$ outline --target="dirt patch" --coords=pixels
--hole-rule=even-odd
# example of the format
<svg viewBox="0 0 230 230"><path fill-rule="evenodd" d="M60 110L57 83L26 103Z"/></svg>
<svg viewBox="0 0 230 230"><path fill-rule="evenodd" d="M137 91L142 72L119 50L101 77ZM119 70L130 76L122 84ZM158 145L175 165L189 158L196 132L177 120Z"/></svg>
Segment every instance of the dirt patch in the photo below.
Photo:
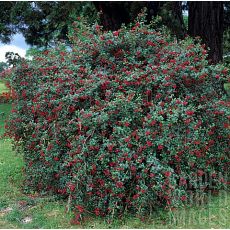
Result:
<svg viewBox="0 0 230 230"><path fill-rule="evenodd" d="M17 204L17 205L19 209L19 210L24 211L30 208L32 206L26 201L19 201Z"/></svg>
<svg viewBox="0 0 230 230"><path fill-rule="evenodd" d="M32 218L31 216L28 216L26 217L20 221L24 224L31 223L33 219Z"/></svg>
<svg viewBox="0 0 230 230"><path fill-rule="evenodd" d="M11 207L6 207L8 208L1 209L0 212L0 217L2 217L6 214L7 214L13 210L13 208Z"/></svg>

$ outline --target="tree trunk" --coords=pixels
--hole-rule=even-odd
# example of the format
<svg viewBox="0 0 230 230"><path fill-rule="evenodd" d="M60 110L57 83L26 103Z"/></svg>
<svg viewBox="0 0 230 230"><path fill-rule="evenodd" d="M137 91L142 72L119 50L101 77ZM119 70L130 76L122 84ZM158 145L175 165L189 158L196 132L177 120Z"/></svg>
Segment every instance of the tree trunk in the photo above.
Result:
<svg viewBox="0 0 230 230"><path fill-rule="evenodd" d="M94 4L97 10L97 11L102 12L101 18L104 29L109 30L113 30L111 31L117 30L121 27L122 23L129 23L130 21L129 13L127 11L122 2L99 2L95 1Z"/></svg>
<svg viewBox="0 0 230 230"><path fill-rule="evenodd" d="M127 24L134 20L144 7L147 9L147 20L148 22L159 13L161 5L162 7L164 3L165 2L151 1L150 2L144 1L133 1L129 2L123 1L115 2L109 1L107 2L95 1L93 2L97 10L97 11L102 12L101 17L101 23L103 26L105 30L113 30L111 31L117 30L121 27L122 23Z"/></svg>
<svg viewBox="0 0 230 230"><path fill-rule="evenodd" d="M189 9L188 30L189 35L194 36L200 36L205 44L210 48L209 54L209 58L213 64L222 61L223 57L223 2L211 2L213 1L201 2L195 1L193 2L188 2Z"/></svg>
<svg viewBox="0 0 230 230"><path fill-rule="evenodd" d="M173 35L175 35L178 39L182 39L184 38L186 33L186 29L183 18L182 11L182 2L176 1L172 1L170 2L166 2L162 7L161 5L160 11L159 13L162 18L162 23L168 27Z"/></svg>
<svg viewBox="0 0 230 230"><path fill-rule="evenodd" d="M173 14L173 15L177 23L177 37L180 38L184 38L186 33L186 29L183 18L182 9L182 2L177 1L173 1L171 2L171 6Z"/></svg>

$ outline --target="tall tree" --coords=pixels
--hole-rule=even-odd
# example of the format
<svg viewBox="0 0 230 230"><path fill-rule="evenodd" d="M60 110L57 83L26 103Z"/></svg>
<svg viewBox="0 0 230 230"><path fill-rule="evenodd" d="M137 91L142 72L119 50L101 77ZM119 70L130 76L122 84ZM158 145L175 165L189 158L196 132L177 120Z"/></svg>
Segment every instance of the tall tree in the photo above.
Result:
<svg viewBox="0 0 230 230"><path fill-rule="evenodd" d="M0 73L8 67L7 63L4 62L0 62Z"/></svg>
<svg viewBox="0 0 230 230"><path fill-rule="evenodd" d="M90 2L49 1L11 1L9 2L0 2L0 7L2 11L0 15L0 41L4 43L10 42L12 35L18 32L21 32L25 38L26 42L31 45L42 46L48 46L55 39L67 39L68 26L81 15L88 17L92 22L95 18L97 13L94 5Z"/></svg>
<svg viewBox="0 0 230 230"><path fill-rule="evenodd" d="M5 57L6 61L7 59L6 64L10 67L15 67L17 63L18 63L22 60L23 60L19 54L18 53L10 52L6 52Z"/></svg>
<svg viewBox="0 0 230 230"><path fill-rule="evenodd" d="M92 23L96 19L97 11L102 11L101 18L101 22L105 30L115 30L119 29L122 23L126 24L134 20L143 7L147 8L147 15L148 22L154 16L158 15L162 16L162 23L168 27L174 35L182 39L186 33L182 12L182 2L177 1L171 2L161 1L137 1L127 2L123 1L115 2L97 2L99 1L89 2L49 1L11 1L9 2L0 2L0 6L2 10L0 17L0 41L5 43L10 41L12 36L17 32L21 32L24 36L27 43L33 46L47 46L52 43L55 39L62 39L67 40L68 26L81 15L87 16ZM209 56L211 60L215 63L222 60L223 27L223 23L228 26L230 24L228 15L230 11L230 6L228 2L198 2L188 2L189 10L189 24L188 33L192 36L200 36L210 49ZM223 4L225 4L224 13L225 19L223 22Z"/></svg>
<svg viewBox="0 0 230 230"><path fill-rule="evenodd" d="M172 34L176 35L177 38L181 39L185 37L186 31L186 27L183 19L182 8L182 2L177 1L174 1L170 2L165 2L160 8L159 12L158 12L162 18L162 23L168 27L171 30Z"/></svg>
<svg viewBox="0 0 230 230"><path fill-rule="evenodd" d="M224 29L229 29L230 27L230 3L229 1L225 1L224 3L223 1L224 7Z"/></svg>
<svg viewBox="0 0 230 230"><path fill-rule="evenodd" d="M188 27L188 31L189 35L194 36L200 36L205 44L210 48L209 55L210 60L211 58L212 63L217 63L222 61L223 55L223 14L224 16L223 2L219 2L209 1L203 2L195 1L193 2L188 2L189 11Z"/></svg>
<svg viewBox="0 0 230 230"><path fill-rule="evenodd" d="M130 1L132 2L120 1L115 2L113 1L104 2L99 1L95 1L94 4L97 10L97 11L101 12L101 22L105 30L116 30L120 28L122 24L127 24L134 20L144 7L147 9L147 20L149 21L153 18L151 17L157 16L161 8L164 4L166 2L152 1L148 2L144 1Z"/></svg>
<svg viewBox="0 0 230 230"><path fill-rule="evenodd" d="M16 32L16 26L12 23L11 16L11 11L13 7L15 4L15 2L7 1L3 2L0 2L1 11L0 18L0 41L4 43L8 43L11 41L12 35L14 35Z"/></svg>
<svg viewBox="0 0 230 230"><path fill-rule="evenodd" d="M94 10L92 2L84 2L54 1L42 1L34 2L18 2L13 10L13 14L12 19L14 23L18 25L18 29L22 32L28 44L40 46L46 46L53 42L54 38L67 40L68 27L75 19L76 21L78 17L83 15L87 17L87 16L92 20L94 20L96 15L96 10Z"/></svg>
<svg viewBox="0 0 230 230"><path fill-rule="evenodd" d="M122 23L129 23L130 21L129 12L128 12L126 7L125 6L126 3L122 2L94 2L94 4L96 8L100 13L101 11L101 20L102 24L106 30L115 30L119 29Z"/></svg>

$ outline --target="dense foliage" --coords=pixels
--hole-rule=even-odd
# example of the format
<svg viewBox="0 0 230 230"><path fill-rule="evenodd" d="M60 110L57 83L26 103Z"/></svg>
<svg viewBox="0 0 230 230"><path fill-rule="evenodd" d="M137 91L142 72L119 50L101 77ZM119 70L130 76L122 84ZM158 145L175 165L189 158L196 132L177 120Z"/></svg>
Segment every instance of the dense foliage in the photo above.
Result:
<svg viewBox="0 0 230 230"><path fill-rule="evenodd" d="M12 102L13 98L11 92L12 91L6 91L8 92L1 92L0 95L0 103L8 103ZM10 87L7 83L7 86L9 89L10 90Z"/></svg>
<svg viewBox="0 0 230 230"><path fill-rule="evenodd" d="M0 73L5 70L8 66L5 62L0 62Z"/></svg>
<svg viewBox="0 0 230 230"><path fill-rule="evenodd" d="M9 43L12 39L12 35L19 33L23 34L27 43L33 46L38 46L40 47L50 45L54 42L55 39L67 39L66 35L68 31L68 27L71 22L79 16L83 15L88 17L90 22L94 21L97 15L97 12L92 2L72 1L12 1L7 2L0 2L0 6L2 10L2 14L0 16L0 41L4 43Z"/></svg>
<svg viewBox="0 0 230 230"><path fill-rule="evenodd" d="M16 95L14 107L8 127L8 134L13 137L18 150L23 154L26 166L24 170L26 178L25 185L30 189L45 193L57 194L68 199L68 204L76 213L76 222L80 219L84 213L92 212L96 215L117 215L127 211L147 213L159 206L175 206L187 200L190 192L204 192L211 189L215 190L223 187L227 182L224 174L229 168L228 144L229 130L228 120L230 116L225 93L223 89L223 83L227 78L227 71L222 65L210 66L206 58L206 50L198 41L188 38L178 43L165 34L153 30L139 18L135 25L129 29L124 27L114 32L102 32L100 26L96 25L91 29L81 22L74 23L69 37L73 44L72 48L63 45L46 51L35 57L33 61L25 62L15 69L11 83Z"/></svg>
<svg viewBox="0 0 230 230"><path fill-rule="evenodd" d="M0 84L1 82L4 87L5 85L5 90L3 90L0 94L0 103L7 103L12 102L13 98L12 90L10 85L9 80L11 76L12 70L10 69L6 69L0 72ZM7 64L6 65L7 67Z"/></svg>

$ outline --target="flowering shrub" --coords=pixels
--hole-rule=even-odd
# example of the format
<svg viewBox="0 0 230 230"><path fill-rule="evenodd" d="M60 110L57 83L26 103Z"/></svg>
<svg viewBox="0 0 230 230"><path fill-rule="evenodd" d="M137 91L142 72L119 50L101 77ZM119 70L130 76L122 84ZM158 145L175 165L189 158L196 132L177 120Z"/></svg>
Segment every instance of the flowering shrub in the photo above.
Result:
<svg viewBox="0 0 230 230"><path fill-rule="evenodd" d="M228 143L229 131L229 107L223 87L223 83L227 78L227 70L220 65L210 66L206 59L206 51L200 43L189 38L177 43L165 34L157 32L141 21L137 20L135 26L129 29L124 27L114 32L102 32L97 24L92 30L82 23L75 23L69 36L73 43L71 51L63 45L43 52L31 61L22 63L15 71L11 84L16 92L16 98L8 128L8 135L14 138L18 150L22 152L26 163L25 172L27 187L45 193L59 194L62 198L68 198L68 204L76 213L76 223L85 212L92 212L96 215L118 215L126 211L147 213L158 206L175 206L187 200L190 191L205 191L209 189L219 189L227 183L224 173L229 167Z"/></svg>
<svg viewBox="0 0 230 230"><path fill-rule="evenodd" d="M12 102L13 98L12 90L10 85L9 81L11 74L12 70L11 69L7 69L3 71L0 74L0 80L2 79L8 90L9 91L4 92L0 92L0 103L7 103Z"/></svg>
<svg viewBox="0 0 230 230"><path fill-rule="evenodd" d="M0 103L8 103L12 101L12 97L11 92L2 92L0 95Z"/></svg>

